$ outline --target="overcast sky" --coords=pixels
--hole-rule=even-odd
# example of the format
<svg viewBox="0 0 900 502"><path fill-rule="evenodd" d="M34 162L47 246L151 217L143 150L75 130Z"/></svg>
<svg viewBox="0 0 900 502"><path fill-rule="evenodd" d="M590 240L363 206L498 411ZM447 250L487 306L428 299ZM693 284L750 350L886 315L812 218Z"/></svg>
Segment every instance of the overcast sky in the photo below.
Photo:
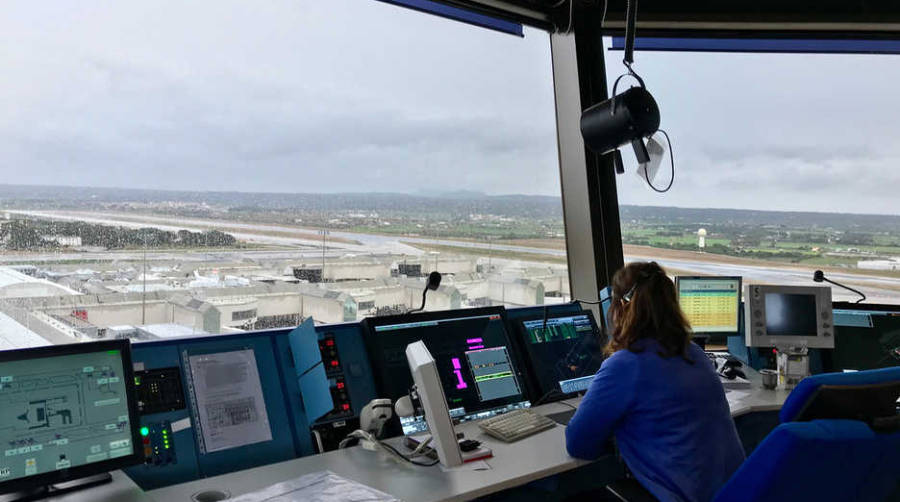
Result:
<svg viewBox="0 0 900 502"><path fill-rule="evenodd" d="M169 2L162 1L80 2L8 1L0 18L0 178L6 183L214 190L314 192L475 190L493 194L512 193L559 195L559 187L549 40L545 32L527 29L523 39L432 17L373 0L329 0ZM900 181L900 143L898 136L900 56L805 56L639 53L637 66L662 108L662 124L673 138L678 176L672 192L660 197L629 172L618 180L622 203L687 206L900 213L900 204L892 194ZM621 53L612 53L607 61L611 78L619 74Z"/></svg>

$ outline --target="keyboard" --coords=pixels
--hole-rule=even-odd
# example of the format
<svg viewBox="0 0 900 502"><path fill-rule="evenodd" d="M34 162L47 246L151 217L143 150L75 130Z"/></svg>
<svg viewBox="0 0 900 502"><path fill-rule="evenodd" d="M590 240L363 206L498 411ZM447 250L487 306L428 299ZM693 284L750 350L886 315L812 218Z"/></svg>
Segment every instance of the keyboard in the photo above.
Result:
<svg viewBox="0 0 900 502"><path fill-rule="evenodd" d="M519 409L480 421L479 426L486 433L505 442L513 442L532 435L555 426L556 422L549 418L528 409Z"/></svg>

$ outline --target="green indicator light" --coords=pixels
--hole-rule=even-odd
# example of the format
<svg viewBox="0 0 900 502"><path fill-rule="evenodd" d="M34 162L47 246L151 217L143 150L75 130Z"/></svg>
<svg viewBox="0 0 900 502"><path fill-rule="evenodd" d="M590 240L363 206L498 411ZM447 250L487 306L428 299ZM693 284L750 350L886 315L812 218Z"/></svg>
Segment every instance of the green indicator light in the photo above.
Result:
<svg viewBox="0 0 900 502"><path fill-rule="evenodd" d="M109 350L108 353L111 354L117 354L121 351L117 350Z"/></svg>
<svg viewBox="0 0 900 502"><path fill-rule="evenodd" d="M149 428L147 427L141 427L140 432L141 435L146 437L147 436L149 435Z"/></svg>

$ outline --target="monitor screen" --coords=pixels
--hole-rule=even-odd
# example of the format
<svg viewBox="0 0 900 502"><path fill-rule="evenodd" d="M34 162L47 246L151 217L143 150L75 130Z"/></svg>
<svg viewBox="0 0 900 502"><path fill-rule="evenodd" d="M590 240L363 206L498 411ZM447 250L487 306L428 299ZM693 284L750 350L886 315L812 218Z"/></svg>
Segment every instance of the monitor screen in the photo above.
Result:
<svg viewBox="0 0 900 502"><path fill-rule="evenodd" d="M699 335L710 334L723 334L740 335L739 321L740 307L741 277L724 277L710 276L708 277L676 277L678 299L682 310L690 323L694 333Z"/></svg>
<svg viewBox="0 0 900 502"><path fill-rule="evenodd" d="M768 336L817 336L817 325L818 321L815 295L809 294L797 294L765 293L765 311L766 329Z"/></svg>
<svg viewBox="0 0 900 502"><path fill-rule="evenodd" d="M900 357L900 305L855 304L835 302L833 315L835 330L835 350L822 352L823 371L830 372L849 370L864 370L896 366Z"/></svg>
<svg viewBox="0 0 900 502"><path fill-rule="evenodd" d="M83 470L84 476L133 464L139 458L135 443L137 427L130 357L127 340L114 342L89 343L15 351L0 355L0 491L4 491L8 482L27 481L31 478L64 478ZM98 468L92 472L87 472L92 466ZM101 463L110 467L102 470Z"/></svg>
<svg viewBox="0 0 900 502"><path fill-rule="evenodd" d="M370 329L370 347L374 371L383 397L395 399L407 394L413 384L405 354L406 346L421 339L435 359L452 416L462 421L491 415L506 409L526 406L527 402L515 355L511 349L501 309L491 308L448 312L369 319ZM401 420L405 434L423 430L427 425L419 418Z"/></svg>
<svg viewBox="0 0 900 502"><path fill-rule="evenodd" d="M599 298L603 318L601 322L604 327L607 327L607 332L609 332L608 324L610 323L609 314L609 310L611 306L612 302L612 295L610 287L606 287L601 289Z"/></svg>
<svg viewBox="0 0 900 502"><path fill-rule="evenodd" d="M550 396L555 393L561 396L585 390L591 379L599 369L603 359L602 349L604 341L590 311L576 314L568 314L548 317L545 325L543 317L520 321L524 336L524 347L530 362L530 366L539 387L539 402L547 401Z"/></svg>

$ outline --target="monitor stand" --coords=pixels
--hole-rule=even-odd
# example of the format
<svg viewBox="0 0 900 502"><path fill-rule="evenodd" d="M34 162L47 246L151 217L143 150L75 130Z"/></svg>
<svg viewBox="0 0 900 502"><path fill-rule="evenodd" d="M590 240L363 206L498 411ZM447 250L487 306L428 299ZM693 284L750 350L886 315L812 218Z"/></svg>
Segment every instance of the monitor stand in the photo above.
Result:
<svg viewBox="0 0 900 502"><path fill-rule="evenodd" d="M809 361L808 348L805 346L793 347L795 346L780 346L776 348L776 364L778 376L777 388L784 390L791 390L804 378L810 375L809 370Z"/></svg>
<svg viewBox="0 0 900 502"><path fill-rule="evenodd" d="M97 475L80 478L51 485L5 494L0 494L0 502L23 502L34 501L49 497L63 494L69 492L88 488L102 484L108 483L112 481L112 477L110 473L103 473Z"/></svg>

